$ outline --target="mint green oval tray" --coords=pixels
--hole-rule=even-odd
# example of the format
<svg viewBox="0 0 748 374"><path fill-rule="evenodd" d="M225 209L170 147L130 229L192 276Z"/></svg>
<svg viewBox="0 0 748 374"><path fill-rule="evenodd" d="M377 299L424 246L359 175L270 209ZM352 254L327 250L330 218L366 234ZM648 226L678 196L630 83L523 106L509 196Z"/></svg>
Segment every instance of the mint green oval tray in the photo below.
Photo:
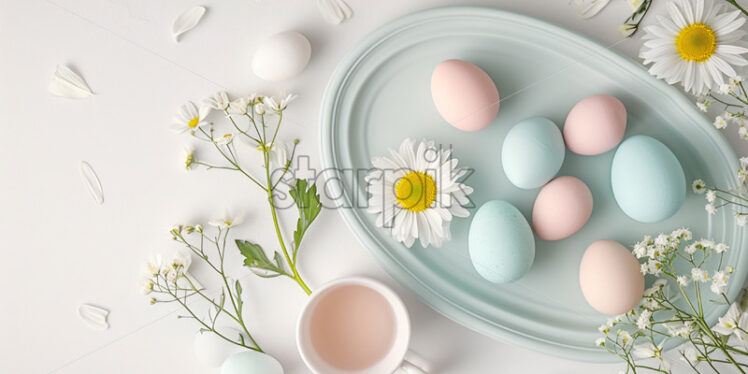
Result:
<svg viewBox="0 0 748 374"><path fill-rule="evenodd" d="M587 305L578 286L578 265L585 248L594 240L609 238L629 246L646 234L666 232L685 225L691 228L697 237L708 237L731 244L725 261L736 269L727 294L735 298L746 276L745 235L736 229L729 211L714 216L709 230L702 197L689 193L685 204L675 216L658 224L640 224L626 217L614 202L610 185L610 168L613 152L591 158L568 153L559 175L574 175L587 183L593 193L595 206L589 223L576 234L559 242L537 240L536 259L529 273L517 283L498 286L484 280L474 270L467 253L467 231L470 219L457 219L452 223L453 240L440 248L406 248L374 225L374 217L365 211L366 196L364 178L374 156L386 155L388 148L397 148L405 137L430 139L452 148L461 165L476 169L466 182L476 189L471 197L476 206L494 198L512 201L528 219L538 190L523 191L511 185L501 170L500 149L505 133L519 120L532 116L546 116L561 126L570 108L581 98L598 93L612 94L622 100L628 111L627 135L646 134L661 140L679 157L689 183L698 177L724 187L736 187L737 160L731 148L687 99L674 88L650 76L641 65L586 38L556 26L524 16L486 8L452 7L422 11L398 19L373 32L342 60L326 88L321 111L321 150L327 178L327 194L336 198L345 222L393 278L419 296L423 301L446 316L485 335L550 354L587 361L607 361L616 358L594 347L598 326L607 319ZM434 108L430 93L430 73L439 62L452 58L467 60L483 68L498 85L502 101L498 117L490 127L477 133L462 132L445 123ZM708 309L706 318L713 323L726 309L724 305Z"/></svg>

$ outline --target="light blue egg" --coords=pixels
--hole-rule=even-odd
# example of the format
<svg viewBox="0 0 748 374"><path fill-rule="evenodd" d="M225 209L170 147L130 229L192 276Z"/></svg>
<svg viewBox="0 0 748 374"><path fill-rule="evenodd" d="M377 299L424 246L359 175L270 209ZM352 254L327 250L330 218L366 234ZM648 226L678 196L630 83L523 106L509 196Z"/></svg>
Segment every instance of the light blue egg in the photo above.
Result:
<svg viewBox="0 0 748 374"><path fill-rule="evenodd" d="M484 278L495 283L507 283L512 282L520 278L529 271L535 256L535 243L533 233L530 226L525 218L518 209L508 202L500 200L493 200L482 205L473 217L469 230L468 239L469 254L473 265L477 272Z"/></svg>
<svg viewBox="0 0 748 374"><path fill-rule="evenodd" d="M273 357L263 353L248 350L234 354L225 360L221 367L220 374L283 374L283 369L280 363Z"/></svg>
<svg viewBox="0 0 748 374"><path fill-rule="evenodd" d="M628 216L637 221L645 223L653 223L662 221L674 215L679 209L683 203L686 195L686 180L681 164L669 148L659 141L649 136L638 135L627 138L619 147L614 156L611 168L611 183L614 196L618 205Z"/></svg>
<svg viewBox="0 0 748 374"><path fill-rule="evenodd" d="M523 189L533 189L543 186L557 174L563 163L565 155L565 144L561 133L557 125L547 118L539 117L533 117L521 121L512 127L505 137L501 154L504 172L512 184Z"/></svg>

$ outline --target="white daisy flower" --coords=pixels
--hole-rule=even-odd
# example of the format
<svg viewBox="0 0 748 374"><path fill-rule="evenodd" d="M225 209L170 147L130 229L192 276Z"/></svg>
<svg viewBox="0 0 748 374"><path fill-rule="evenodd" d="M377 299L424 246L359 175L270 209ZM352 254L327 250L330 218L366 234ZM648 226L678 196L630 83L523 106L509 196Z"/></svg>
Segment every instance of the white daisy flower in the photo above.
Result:
<svg viewBox="0 0 748 374"><path fill-rule="evenodd" d="M715 294L720 295L725 292L729 278L729 276L725 274L725 272L720 270L715 273L712 278L712 283L709 289Z"/></svg>
<svg viewBox="0 0 748 374"><path fill-rule="evenodd" d="M645 330L651 326L651 321L650 319L652 315L651 311L645 309L641 313L636 322L637 327L641 330Z"/></svg>
<svg viewBox="0 0 748 374"><path fill-rule="evenodd" d="M174 131L181 133L208 125L208 122L205 121L205 117L209 114L210 108L206 106L198 108L193 102L189 101L181 106L177 114L174 118L174 122L171 127Z"/></svg>
<svg viewBox="0 0 748 374"><path fill-rule="evenodd" d="M294 94L284 94L277 96L268 96L264 97L263 102L266 106L274 112L279 113L286 109L287 105L295 99L298 96Z"/></svg>
<svg viewBox="0 0 748 374"><path fill-rule="evenodd" d="M368 212L377 215L376 222L377 226L391 228L391 235L410 248L417 238L423 247L432 246L439 247L446 241L451 239L450 226L453 216L466 217L471 213L462 206L469 204L468 196L474 190L458 181L468 171L463 168L457 168L458 160L451 157L451 150L437 148L434 142L423 140L417 143L410 139L405 139L397 151L390 149L390 157L377 157L372 160L374 170L365 178L368 184L367 190L370 194Z"/></svg>
<svg viewBox="0 0 748 374"><path fill-rule="evenodd" d="M718 333L722 335L730 335L735 332L738 326L739 322L741 318L741 314L737 303L733 303L730 307L727 312L724 316L719 318L718 324L712 328L713 331Z"/></svg>
<svg viewBox="0 0 748 374"><path fill-rule="evenodd" d="M161 255L151 255L147 261L147 262L143 264L142 269L142 275L146 277L150 277L154 276L158 274L162 266L163 260Z"/></svg>
<svg viewBox="0 0 748 374"><path fill-rule="evenodd" d="M243 222L243 214L233 215L230 210L226 209L223 216L208 222L211 225L216 227L227 228L236 226Z"/></svg>
<svg viewBox="0 0 748 374"><path fill-rule="evenodd" d="M741 126L738 131L739 136L745 140L748 139L748 129L745 128L747 127L743 127Z"/></svg>
<svg viewBox="0 0 748 374"><path fill-rule="evenodd" d="M693 191L698 194L704 193L706 189L706 185L704 181L700 179L698 179L693 181L692 186Z"/></svg>
<svg viewBox="0 0 748 374"><path fill-rule="evenodd" d="M692 278L695 282L705 282L709 280L708 272L698 268L692 268L691 272Z"/></svg>
<svg viewBox="0 0 748 374"><path fill-rule="evenodd" d="M653 75L664 80L670 85L681 81L685 90L696 95L702 95L714 87L724 82L724 76L733 77L737 74L733 66L748 66L748 61L743 56L748 50L740 44L745 32L740 29L746 20L739 10L729 11L721 4L715 5L712 0L675 0L667 4L669 14L669 18L658 16L659 24L646 27L645 43L640 53L645 65L651 64L649 72Z"/></svg>
<svg viewBox="0 0 748 374"><path fill-rule="evenodd" d="M708 111L708 108L711 103L709 100L703 100L705 101L700 101L696 103L697 106L699 110L705 113Z"/></svg>
<svg viewBox="0 0 748 374"><path fill-rule="evenodd" d="M723 129L727 127L727 123L723 117L721 116L716 116L714 122L713 121L714 126L718 129Z"/></svg>
<svg viewBox="0 0 748 374"><path fill-rule="evenodd" d="M233 134L229 133L227 133L222 136L217 138L213 138L213 142L218 145L225 145L230 144L233 140L234 139Z"/></svg>
<svg viewBox="0 0 748 374"><path fill-rule="evenodd" d="M689 347L684 350L686 351L681 351L682 355L681 359L685 361L694 367L699 364L700 360L698 359L700 358L696 349L692 346Z"/></svg>
<svg viewBox="0 0 748 374"><path fill-rule="evenodd" d="M679 275L678 277L677 275L677 281L680 286L684 287L688 286L689 282L689 280L687 276L683 275Z"/></svg>
<svg viewBox="0 0 748 374"><path fill-rule="evenodd" d="M717 211L716 207L712 204L707 204L705 205L705 209L710 215L714 215L718 212Z"/></svg>
<svg viewBox="0 0 748 374"><path fill-rule="evenodd" d="M234 115L245 115L248 113L248 109L250 105L250 101L246 98L239 98L239 99L232 101L229 105L227 112Z"/></svg>
<svg viewBox="0 0 748 374"><path fill-rule="evenodd" d="M706 200L711 204L712 202L713 204L716 199L716 192L713 190L708 190L705 196Z"/></svg>
<svg viewBox="0 0 748 374"><path fill-rule="evenodd" d="M219 91L213 95L203 100L204 104L213 109L223 111L227 110L231 102L228 95L225 91Z"/></svg>

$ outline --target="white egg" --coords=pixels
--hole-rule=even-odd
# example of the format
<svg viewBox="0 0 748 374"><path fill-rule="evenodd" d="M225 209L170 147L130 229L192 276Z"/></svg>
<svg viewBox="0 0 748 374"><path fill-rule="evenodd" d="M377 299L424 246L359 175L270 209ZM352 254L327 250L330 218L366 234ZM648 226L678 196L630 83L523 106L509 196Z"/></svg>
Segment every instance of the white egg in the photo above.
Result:
<svg viewBox="0 0 748 374"><path fill-rule="evenodd" d="M272 81L282 80L291 78L299 74L307 65L311 56L311 46L309 41L303 34L293 31L288 31L276 34L261 42L257 48L252 61L252 69L255 74L263 80Z"/></svg>
<svg viewBox="0 0 748 374"><path fill-rule="evenodd" d="M231 343L225 340L214 333L210 332L199 332L195 335L193 346L196 357L199 362L207 367L220 367L228 357L243 350L240 346ZM240 331L233 328L218 328L218 331L227 336L238 338Z"/></svg>

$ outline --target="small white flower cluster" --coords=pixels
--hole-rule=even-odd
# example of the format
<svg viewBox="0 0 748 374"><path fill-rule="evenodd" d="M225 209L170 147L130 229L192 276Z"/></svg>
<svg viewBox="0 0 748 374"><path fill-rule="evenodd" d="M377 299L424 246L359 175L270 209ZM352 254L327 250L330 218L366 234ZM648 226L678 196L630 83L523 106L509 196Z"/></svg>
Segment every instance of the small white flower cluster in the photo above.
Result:
<svg viewBox="0 0 748 374"><path fill-rule="evenodd" d="M642 241L635 244L633 249L633 253L638 259L647 261L641 264L641 272L645 275L649 274L660 275L664 269L664 261L673 255L673 254L680 246L682 241L688 241L692 239L693 235L688 229L683 228L673 231L670 235L660 234L656 237L646 236Z"/></svg>
<svg viewBox="0 0 748 374"><path fill-rule="evenodd" d="M725 107L723 113L715 117L713 124L717 129L726 129L731 122L738 127L738 133L741 138L748 141L748 127L745 126L748 122L748 109L745 104L748 99L748 95L745 90L742 76L737 75L729 79L728 83L721 83L715 92L726 97L720 98L711 94L695 103L702 112L707 113L711 105L721 105ZM738 101L730 102L731 98Z"/></svg>
<svg viewBox="0 0 748 374"><path fill-rule="evenodd" d="M179 278L186 275L192 261L191 254L185 250L179 250L174 252L172 256L167 261L160 255L151 255L149 259L142 265L142 274L145 279L142 286L142 293L149 294L154 290L154 286L158 285L162 285L161 280L175 285ZM149 302L154 305L158 300L153 296Z"/></svg>
<svg viewBox="0 0 748 374"><path fill-rule="evenodd" d="M743 228L748 222L748 213L745 208L748 204L748 190L746 187L746 181L748 177L748 157L742 157L740 160L740 167L737 173L737 178L740 185L737 189L724 190L714 187L707 186L703 180L699 179L694 180L692 184L693 191L698 194L704 194L706 202L705 211L710 215L715 215L721 207L728 206L734 210L735 220L736 225Z"/></svg>

